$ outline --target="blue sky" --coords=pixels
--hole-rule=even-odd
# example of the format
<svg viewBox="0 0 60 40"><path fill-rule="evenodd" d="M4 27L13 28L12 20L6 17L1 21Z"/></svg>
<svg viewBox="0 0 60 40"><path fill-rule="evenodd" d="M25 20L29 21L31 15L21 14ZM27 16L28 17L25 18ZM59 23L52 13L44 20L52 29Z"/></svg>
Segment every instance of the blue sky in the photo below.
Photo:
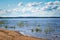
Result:
<svg viewBox="0 0 60 40"><path fill-rule="evenodd" d="M60 17L60 0L0 0L0 17Z"/></svg>

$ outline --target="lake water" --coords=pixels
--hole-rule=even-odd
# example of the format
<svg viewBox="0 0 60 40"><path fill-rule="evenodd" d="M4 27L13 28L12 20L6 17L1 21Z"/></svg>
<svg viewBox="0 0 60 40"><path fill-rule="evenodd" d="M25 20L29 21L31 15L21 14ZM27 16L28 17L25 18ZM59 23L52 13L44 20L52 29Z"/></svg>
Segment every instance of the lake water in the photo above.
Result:
<svg viewBox="0 0 60 40"><path fill-rule="evenodd" d="M8 28L6 28L9 30L13 30L18 31L24 35L33 36L33 37L42 38L51 38L55 36L56 35L58 35L60 38L60 18L14 18L10 19L12 18L7 19L9 18L3 19L5 18L0 18L0 21L4 21L6 23L4 24L0 24L0 29L2 27L3 29L5 25L6 26L7 24ZM56 31L50 32L47 33L47 34L43 31L48 27L49 27L50 24L50 27L54 29ZM42 32L34 32L36 31L32 32L31 29L36 29L38 24L39 26L40 25L41 30L42 28ZM25 26L21 27L17 25L19 22L23 22L25 24L23 25ZM8 27L12 27L13 26L17 27L14 29L15 28L10 28ZM48 25L48 26L47 27L47 25Z"/></svg>

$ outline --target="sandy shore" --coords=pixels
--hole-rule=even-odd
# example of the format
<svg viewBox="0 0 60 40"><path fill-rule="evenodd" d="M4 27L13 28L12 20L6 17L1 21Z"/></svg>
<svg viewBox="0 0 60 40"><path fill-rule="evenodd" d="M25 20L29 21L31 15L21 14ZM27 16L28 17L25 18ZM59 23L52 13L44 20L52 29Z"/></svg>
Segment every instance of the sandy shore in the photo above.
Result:
<svg viewBox="0 0 60 40"><path fill-rule="evenodd" d="M36 38L25 36L17 32L8 30L0 30L0 40L46 40L48 39Z"/></svg>

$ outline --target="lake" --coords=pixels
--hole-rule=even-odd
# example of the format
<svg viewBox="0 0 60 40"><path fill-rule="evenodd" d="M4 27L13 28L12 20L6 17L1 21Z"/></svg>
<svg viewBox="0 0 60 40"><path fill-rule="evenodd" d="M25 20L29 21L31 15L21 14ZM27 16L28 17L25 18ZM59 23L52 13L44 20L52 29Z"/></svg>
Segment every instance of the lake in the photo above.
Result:
<svg viewBox="0 0 60 40"><path fill-rule="evenodd" d="M0 23L0 28L5 28L9 30L15 30L15 31L18 31L24 35L33 36L33 37L37 37L37 38L51 38L54 37L56 35L60 37L60 18L0 18L0 22L2 21L2 22L5 22L1 24L1 23ZM34 29L35 30L38 27L39 28L43 31L37 32L36 31L32 32L32 29ZM47 31L47 34L46 32L45 29L47 29L48 28L49 31ZM6 25L8 28L6 28ZM24 25L22 25L23 23ZM15 27L14 29L13 27ZM49 28L51 28L49 29ZM20 24L19 23L20 23ZM19 25L18 24L19 24ZM50 30L51 29L51 30ZM54 30L54 31L53 31Z"/></svg>

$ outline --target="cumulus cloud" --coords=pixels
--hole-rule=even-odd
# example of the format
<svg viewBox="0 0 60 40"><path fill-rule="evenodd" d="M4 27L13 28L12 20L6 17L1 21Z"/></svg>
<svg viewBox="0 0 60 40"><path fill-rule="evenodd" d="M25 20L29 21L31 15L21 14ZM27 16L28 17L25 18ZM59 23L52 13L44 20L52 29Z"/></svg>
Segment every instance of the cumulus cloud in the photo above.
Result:
<svg viewBox="0 0 60 40"><path fill-rule="evenodd" d="M60 2L59 1L56 1L52 2L44 2L46 3L40 2L35 2L25 3L25 4L21 2L17 4L18 6L18 7L10 9L5 10L1 10L0 8L0 14L1 14L8 13L10 17L22 17L20 16L27 17L27 16L34 17L49 17L58 16L56 15L60 16ZM6 17L7 16L8 18L8 15L7 14L5 15L1 15ZM41 5L42 3L43 5L44 6Z"/></svg>
<svg viewBox="0 0 60 40"><path fill-rule="evenodd" d="M58 7L57 10L60 10L60 7Z"/></svg>
<svg viewBox="0 0 60 40"><path fill-rule="evenodd" d="M58 1L54 1L56 2L46 2L44 7L40 8L43 10L48 10L52 11L53 10L58 10L56 9L60 7L60 2Z"/></svg>
<svg viewBox="0 0 60 40"><path fill-rule="evenodd" d="M54 4L59 5L60 5L60 1L55 1Z"/></svg>
<svg viewBox="0 0 60 40"><path fill-rule="evenodd" d="M35 7L38 6L43 2L31 2L33 3L29 3L25 6L31 7Z"/></svg>
<svg viewBox="0 0 60 40"><path fill-rule="evenodd" d="M53 5L53 2L47 2L44 4L49 5Z"/></svg>
<svg viewBox="0 0 60 40"><path fill-rule="evenodd" d="M8 11L2 9L0 9L0 14L4 14Z"/></svg>
<svg viewBox="0 0 60 40"><path fill-rule="evenodd" d="M60 5L60 1L56 1L52 2L47 2L44 4L49 5Z"/></svg>
<svg viewBox="0 0 60 40"><path fill-rule="evenodd" d="M17 6L23 6L23 3L21 2L17 4L19 5Z"/></svg>

